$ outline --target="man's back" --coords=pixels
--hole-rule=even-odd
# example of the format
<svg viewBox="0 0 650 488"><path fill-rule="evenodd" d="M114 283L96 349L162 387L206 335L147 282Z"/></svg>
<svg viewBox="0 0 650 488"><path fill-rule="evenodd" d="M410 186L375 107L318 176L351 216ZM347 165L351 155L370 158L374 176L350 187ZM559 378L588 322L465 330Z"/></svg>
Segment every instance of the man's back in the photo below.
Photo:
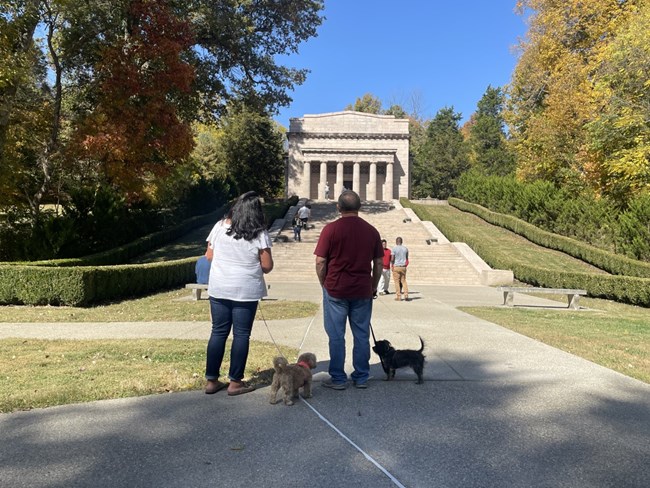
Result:
<svg viewBox="0 0 650 488"><path fill-rule="evenodd" d="M405 246L401 245L396 245L392 250L392 254L394 258L394 263L393 261L394 266L402 267L406 266L406 264L408 257L408 250Z"/></svg>
<svg viewBox="0 0 650 488"><path fill-rule="evenodd" d="M327 258L327 273L324 285L329 294L338 298L371 298L373 293L371 276L373 259L382 258L384 254L379 233L373 226L357 216L342 217L324 227L314 254Z"/></svg>

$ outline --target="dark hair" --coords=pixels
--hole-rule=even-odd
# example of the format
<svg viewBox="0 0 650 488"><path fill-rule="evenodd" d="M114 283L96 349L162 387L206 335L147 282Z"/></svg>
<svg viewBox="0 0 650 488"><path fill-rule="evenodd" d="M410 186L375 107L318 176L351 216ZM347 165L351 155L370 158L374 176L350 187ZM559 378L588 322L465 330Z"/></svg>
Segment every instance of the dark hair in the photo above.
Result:
<svg viewBox="0 0 650 488"><path fill-rule="evenodd" d="M361 208L361 203L359 195L355 192L351 190L345 190L340 194L338 201L339 210L342 212L347 211L357 211Z"/></svg>
<svg viewBox="0 0 650 488"><path fill-rule="evenodd" d="M387 243L386 239L382 239L381 242L383 243Z"/></svg>
<svg viewBox="0 0 650 488"><path fill-rule="evenodd" d="M249 241L255 239L260 233L266 229L265 217L262 208L262 203L257 192L250 191L241 195L234 204L228 214L231 221L230 227L226 232L227 235L231 235L235 239L242 239Z"/></svg>
<svg viewBox="0 0 650 488"><path fill-rule="evenodd" d="M401 237L397 237L396 240L396 244L400 245L404 242L403 241Z"/></svg>

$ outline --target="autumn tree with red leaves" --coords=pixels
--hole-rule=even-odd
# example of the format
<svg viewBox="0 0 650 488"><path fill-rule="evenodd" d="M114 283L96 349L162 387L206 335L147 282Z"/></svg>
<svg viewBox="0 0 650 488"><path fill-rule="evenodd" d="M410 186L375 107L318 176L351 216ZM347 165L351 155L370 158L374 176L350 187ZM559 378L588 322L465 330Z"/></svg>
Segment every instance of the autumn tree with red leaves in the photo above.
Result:
<svg viewBox="0 0 650 488"><path fill-rule="evenodd" d="M268 116L290 102L289 92L304 81L307 71L279 64L286 56L297 52L299 44L313 36L322 21L323 0L284 0L280 2L256 2L225 0L86 0L82 2L55 0L0 0L0 261L4 244L11 241L20 253L24 247L15 236L23 232L26 242L65 241L57 230L54 236L37 235L33 229L79 229L78 221L63 225L47 223L61 217L43 204L56 204L65 218L100 219L99 215L129 214L134 209L178 208L200 178L184 169L193 145L191 126L197 123L215 125L233 100ZM219 188L213 182L200 180L208 188ZM166 191L172 178L177 192ZM10 240L2 237L5 228L9 228Z"/></svg>
<svg viewBox="0 0 650 488"><path fill-rule="evenodd" d="M151 177L166 175L170 164L186 157L194 146L189 122L180 119L175 102L179 102L191 92L194 73L192 66L181 58L182 53L192 45L193 39L188 23L174 16L165 1L137 0L130 5L126 32L116 42L102 50L102 60L96 70L101 83L101 94L96 109L81 122L71 147L71 154L86 160L95 161L107 181L136 196Z"/></svg>
<svg viewBox="0 0 650 488"><path fill-rule="evenodd" d="M284 0L280 2L243 2L228 0L128 0L71 2L58 0L0 0L0 208L0 212L10 205L27 208L36 219L43 201L65 200L69 187L108 183L131 193L132 198L145 198L142 188L154 186L171 165L181 162L192 148L189 126L195 122L216 123L234 98L261 113L272 113L291 102L288 92L304 81L307 71L278 64L280 57L297 52L299 44L313 36L322 21L323 0Z"/></svg>

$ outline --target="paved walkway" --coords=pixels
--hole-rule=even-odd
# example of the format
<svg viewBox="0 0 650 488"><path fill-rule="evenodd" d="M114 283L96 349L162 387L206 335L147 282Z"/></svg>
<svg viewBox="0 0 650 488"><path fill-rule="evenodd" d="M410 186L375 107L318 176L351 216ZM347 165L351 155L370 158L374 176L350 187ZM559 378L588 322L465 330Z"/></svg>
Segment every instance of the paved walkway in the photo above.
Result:
<svg viewBox="0 0 650 488"><path fill-rule="evenodd" d="M386 487L646 487L650 485L650 386L459 311L457 306L501 304L502 296L493 288L418 286L410 294L414 301L396 303L393 295L379 297L374 303L373 323L376 335L402 348L418 347L418 334L426 341L425 385L415 385L413 372L399 369L395 382L385 382L377 357L373 355L372 380L368 390L331 391L316 385L313 398L292 407L267 404L268 387L240 397L229 397L223 392L208 396L201 391L88 403L0 415L0 486L15 487L325 487L381 488ZM163 337L208 339L209 323L74 324L0 324L0 337ZM327 378L327 343L320 312L313 318L268 323L275 341L316 353L320 361L315 380ZM320 289L312 284L272 284L270 299L296 298L297 287L301 298L320 301ZM525 295L526 304L558 308L557 303ZM269 340L268 329L261 323L255 325L255 339Z"/></svg>

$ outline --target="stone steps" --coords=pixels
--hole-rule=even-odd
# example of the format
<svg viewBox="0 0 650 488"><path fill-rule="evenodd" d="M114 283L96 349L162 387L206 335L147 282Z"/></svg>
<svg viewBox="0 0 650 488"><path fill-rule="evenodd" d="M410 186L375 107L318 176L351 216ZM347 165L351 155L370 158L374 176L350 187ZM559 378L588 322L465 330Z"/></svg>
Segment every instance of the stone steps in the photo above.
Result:
<svg viewBox="0 0 650 488"><path fill-rule="evenodd" d="M407 212L396 204L385 202L365 202L359 215L378 229L381 236L387 240L389 248L394 246L396 237L402 237L405 245L409 248L409 265L407 277L410 284L426 284L475 285L480 284L480 274L467 261L452 244L426 243L432 236L422 223L409 221ZM268 283L279 282L316 282L314 250L322 228L338 217L334 203L320 202L313 202L310 222L315 228L302 231L302 242L294 242L290 224L285 224L273 246L274 271L265 277Z"/></svg>

